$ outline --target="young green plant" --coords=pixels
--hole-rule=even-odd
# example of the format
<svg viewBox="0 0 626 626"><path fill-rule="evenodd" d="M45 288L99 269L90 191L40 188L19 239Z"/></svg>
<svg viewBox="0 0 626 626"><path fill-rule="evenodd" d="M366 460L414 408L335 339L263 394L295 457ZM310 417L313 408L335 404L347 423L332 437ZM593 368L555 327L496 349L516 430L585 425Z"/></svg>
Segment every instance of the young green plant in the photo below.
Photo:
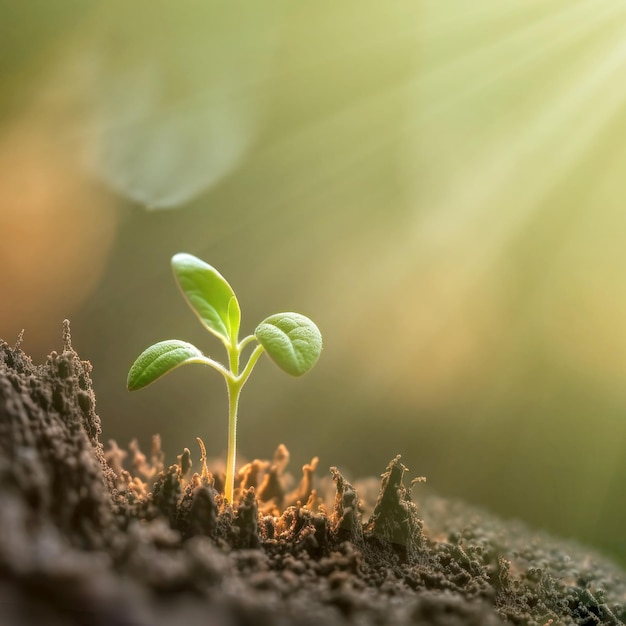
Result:
<svg viewBox="0 0 626 626"><path fill-rule="evenodd" d="M228 441L224 498L229 502L233 502L236 455L237 418L240 393L262 353L266 352L276 365L292 376L301 376L311 369L319 358L322 348L322 338L318 327L308 318L298 313L288 312L272 315L264 320L256 327L255 332L238 341L241 318L240 306L231 286L215 268L192 255L180 252L172 258L171 263L175 278L185 299L206 329L220 339L227 351L228 367L204 354L192 344L178 340L167 340L154 344L141 353L128 372L127 387L131 391L143 388L174 369L184 364L195 363L206 365L218 371L225 378L229 403ZM242 366L241 358L244 348L256 343L246 363Z"/></svg>

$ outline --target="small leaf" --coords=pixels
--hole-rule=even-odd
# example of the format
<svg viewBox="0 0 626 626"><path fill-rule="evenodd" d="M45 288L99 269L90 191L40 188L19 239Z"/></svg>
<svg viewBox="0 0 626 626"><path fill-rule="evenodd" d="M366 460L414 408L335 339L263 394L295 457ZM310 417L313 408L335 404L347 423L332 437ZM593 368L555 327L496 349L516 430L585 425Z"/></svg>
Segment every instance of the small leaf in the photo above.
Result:
<svg viewBox="0 0 626 626"><path fill-rule="evenodd" d="M186 363L197 362L205 359L204 355L194 345L178 340L166 340L153 345L146 349L135 361L128 372L127 387L130 392L145 387L172 370Z"/></svg>
<svg viewBox="0 0 626 626"><path fill-rule="evenodd" d="M233 343L237 344L237 337L241 319L241 313L237 298L233 295L229 301L228 310L229 329L235 329L235 335L233 339Z"/></svg>
<svg viewBox="0 0 626 626"><path fill-rule="evenodd" d="M175 254L171 262L175 277L181 290L187 301L205 327L228 345L236 344L238 335L241 316L240 308L234 292L229 284L215 268L194 256L186 253Z"/></svg>
<svg viewBox="0 0 626 626"><path fill-rule="evenodd" d="M279 367L291 375L300 376L312 368L319 358L322 348L322 336L317 326L308 318L298 313L288 312L270 316L258 325L255 331L255 335L268 354Z"/></svg>

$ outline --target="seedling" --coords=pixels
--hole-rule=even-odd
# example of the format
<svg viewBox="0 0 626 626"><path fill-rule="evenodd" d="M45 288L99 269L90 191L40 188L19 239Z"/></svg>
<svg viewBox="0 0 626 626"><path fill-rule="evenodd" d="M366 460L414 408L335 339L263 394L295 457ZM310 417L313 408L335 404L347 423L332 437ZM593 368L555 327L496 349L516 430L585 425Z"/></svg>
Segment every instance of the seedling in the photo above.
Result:
<svg viewBox="0 0 626 626"><path fill-rule="evenodd" d="M206 329L220 339L226 349L228 357L228 367L205 355L192 344L178 340L163 341L150 346L135 360L128 373L127 386L130 391L139 390L181 365L192 363L207 365L218 371L225 379L228 393L229 409L228 445L225 484L225 500L233 503L234 479L236 460L236 437L238 405L241 391L262 353L266 352L278 367L294 376L301 376L311 369L319 358L322 347L322 338L319 329L309 318L297 313L289 312L272 315L261 322L256 328L255 332L238 341L241 316L239 303L230 285L215 268L190 254L178 253L172 258L171 263L175 278L187 302ZM242 352L249 345L257 343L244 366L240 369Z"/></svg>

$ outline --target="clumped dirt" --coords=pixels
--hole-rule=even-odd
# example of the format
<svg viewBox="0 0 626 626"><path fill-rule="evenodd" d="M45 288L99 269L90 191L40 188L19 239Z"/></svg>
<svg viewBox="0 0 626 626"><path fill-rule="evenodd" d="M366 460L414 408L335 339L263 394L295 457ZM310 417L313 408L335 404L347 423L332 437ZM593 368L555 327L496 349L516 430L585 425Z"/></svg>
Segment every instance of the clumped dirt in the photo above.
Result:
<svg viewBox="0 0 626 626"><path fill-rule="evenodd" d="M301 481L291 491L286 488L288 451L281 445L272 462L254 461L241 469L235 507L222 502L220 472L211 473L204 457L194 473L190 451L185 449L173 466L165 467L158 437L148 460L134 443L128 453L112 442L104 450L90 377L91 367L73 351L67 322L61 354L53 352L44 364L36 367L22 350L0 341L0 622L6 626L42 625L162 626L171 624L222 626L261 624L270 626L416 624L444 626L513 624L622 624L626 618L626 575L612 564L575 545L537 536L518 524L506 524L458 503L429 497L417 506L404 482L406 471L398 456L390 462L378 485L371 515L364 516L362 499L367 500L368 483L363 483L362 494L333 467L331 473L335 495L324 503L324 478L315 477L317 459L304 466Z"/></svg>

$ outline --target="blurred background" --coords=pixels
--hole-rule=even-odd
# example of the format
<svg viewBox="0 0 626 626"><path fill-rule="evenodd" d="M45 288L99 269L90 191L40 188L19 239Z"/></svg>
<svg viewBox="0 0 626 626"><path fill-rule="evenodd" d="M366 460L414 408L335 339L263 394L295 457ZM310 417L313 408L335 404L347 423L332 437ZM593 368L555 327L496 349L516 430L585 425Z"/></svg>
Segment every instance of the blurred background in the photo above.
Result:
<svg viewBox="0 0 626 626"><path fill-rule="evenodd" d="M112 437L125 446L135 436L147 448L152 434L160 432L169 462L201 435L211 456L224 453L226 442L226 395L223 381L213 370L186 367L136 395L124 389L128 366L147 345L166 338L186 339L220 360L222 346L203 329L178 293L168 262L179 250L196 254L219 269L239 294L245 334L270 313L293 309L314 318L323 332L326 348L316 368L303 379L291 379L263 358L241 396L238 452L241 458L268 457L282 441L291 451L293 468L319 454L322 472L336 464L352 479L381 472L398 452L413 476L426 475L431 489L593 546L626 566L626 209L626 5L610 0L446 0L289 3L278 0L239 6L217 2L0 0L0 336L11 344L25 328L23 348L37 361L61 347L61 321L70 318L74 346L91 364L105 440Z"/></svg>

